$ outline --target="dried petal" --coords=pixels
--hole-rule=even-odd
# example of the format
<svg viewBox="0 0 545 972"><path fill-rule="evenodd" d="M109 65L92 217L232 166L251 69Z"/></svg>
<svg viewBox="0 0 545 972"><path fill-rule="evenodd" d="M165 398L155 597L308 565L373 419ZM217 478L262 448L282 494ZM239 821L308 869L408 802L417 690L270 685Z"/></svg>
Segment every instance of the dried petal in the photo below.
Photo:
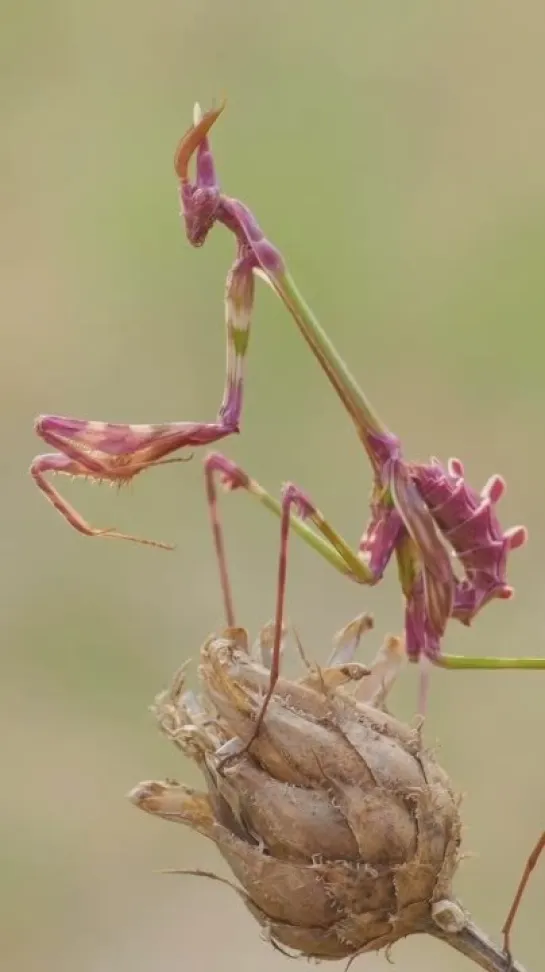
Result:
<svg viewBox="0 0 545 972"><path fill-rule="evenodd" d="M333 805L330 795L326 790L312 789L279 782L247 758L243 758L225 772L239 795L242 814L251 832L259 836L270 853L279 858L310 860L318 856L328 859L357 860L360 855L355 834L340 809Z"/></svg>
<svg viewBox="0 0 545 972"><path fill-rule="evenodd" d="M323 882L321 871L317 866L279 860L263 852L260 848L243 842L223 828L216 825L214 837L220 851L233 872L253 901L268 917L300 925L313 925L326 928L336 917L337 905Z"/></svg>
<svg viewBox="0 0 545 972"><path fill-rule="evenodd" d="M376 788L363 795L359 787L348 784L337 784L332 786L337 803L357 840L361 859L372 865L381 865L404 862L414 855L417 845L417 823L411 811L401 796L396 796L391 790Z"/></svg>
<svg viewBox="0 0 545 972"><path fill-rule="evenodd" d="M382 706L390 690L406 662L405 647L402 639L395 636L388 636L379 650L370 667L370 675L356 687L354 694L357 699L372 706Z"/></svg>

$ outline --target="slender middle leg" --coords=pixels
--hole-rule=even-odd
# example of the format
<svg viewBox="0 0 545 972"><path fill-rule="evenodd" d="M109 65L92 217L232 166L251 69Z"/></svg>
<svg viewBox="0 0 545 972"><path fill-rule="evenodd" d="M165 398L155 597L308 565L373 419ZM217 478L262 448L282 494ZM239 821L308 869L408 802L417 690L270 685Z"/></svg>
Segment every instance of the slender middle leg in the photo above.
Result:
<svg viewBox="0 0 545 972"><path fill-rule="evenodd" d="M288 483L283 487L281 502L277 501L239 467L222 455L213 452L205 460L206 490L228 626L234 626L235 622L232 593L227 569L224 540L217 509L217 497L214 478L217 473L228 490L243 488L280 518L280 549L279 553L273 643L269 686L261 707L251 739L246 743L242 752L248 751L259 732L279 676L285 604L289 534L290 526L308 543L341 572L362 584L374 584L379 578L362 558L362 553L354 552L323 516L308 497L294 484ZM310 520L319 533L315 532L304 520Z"/></svg>
<svg viewBox="0 0 545 972"><path fill-rule="evenodd" d="M220 582L224 604L227 626L232 628L236 625L232 590L227 563L223 531L219 517L216 486L214 481L215 469L207 456L204 463L207 500L216 556L220 578Z"/></svg>
<svg viewBox="0 0 545 972"><path fill-rule="evenodd" d="M381 576L376 566L380 561L374 556L369 556L369 550L362 540L359 551L354 551L331 525L303 491L294 486L298 493L297 513L290 513L289 524L308 544L341 573L347 575L357 583L371 585L377 583ZM214 475L218 475L224 487L229 491L243 489L258 500L264 507L281 519L283 514L283 503L275 499L254 479L247 474L242 468L220 453L210 453L204 461L207 485L207 493L210 497L208 485ZM213 524L217 522L217 514L211 512ZM211 510L215 507L215 490L214 488ZM314 530L306 520L313 524ZM216 526L213 533L216 537Z"/></svg>

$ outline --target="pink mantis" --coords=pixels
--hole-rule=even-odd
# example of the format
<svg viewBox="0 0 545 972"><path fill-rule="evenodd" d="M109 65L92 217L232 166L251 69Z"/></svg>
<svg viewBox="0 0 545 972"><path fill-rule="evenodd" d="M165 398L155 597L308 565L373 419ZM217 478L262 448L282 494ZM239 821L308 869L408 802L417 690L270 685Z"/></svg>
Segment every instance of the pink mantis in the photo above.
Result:
<svg viewBox="0 0 545 972"><path fill-rule="evenodd" d="M298 290L279 251L268 241L246 205L221 193L208 140L209 132L224 107L202 114L197 106L194 121L176 149L175 164L187 237L192 245L199 247L217 222L235 236L236 258L227 275L225 297L227 344L226 384L218 416L214 422L180 422L151 425L127 425L43 415L36 421L36 432L56 452L35 458L30 471L40 489L73 527L84 535L126 539L161 547L169 545L90 525L61 495L46 477L50 472L120 483L155 465L182 461L172 453L184 448L211 444L239 431L243 401L244 371L255 293L255 275L265 280L284 304L350 416L374 472L369 522L356 549L347 544L305 492L292 483L286 484L278 501L256 481L222 454L210 453L204 460L206 489L228 626L236 623L221 526L217 512L216 476L227 489L244 489L280 519L280 547L270 682L252 738L259 732L279 671L285 600L289 535L291 529L338 570L360 585L377 585L391 558L395 557L405 604L405 643L407 656L422 667L420 710L425 711L429 665L453 669L545 669L545 658L491 658L444 655L440 641L451 617L467 625L489 601L513 596L505 576L509 552L524 545L527 533L522 526L503 531L495 511L506 485L500 476L492 476L480 493L466 483L461 462L452 458L445 468L436 458L427 463L408 462L403 456L400 442L383 424ZM526 870L505 928L505 943L508 948L511 925L528 876L545 844L543 835ZM192 182L188 167L195 156L196 176Z"/></svg>
<svg viewBox="0 0 545 972"><path fill-rule="evenodd" d="M227 276L225 296L227 343L226 383L218 417L214 422L180 422L152 425L126 425L42 415L36 422L37 433L58 452L36 457L30 470L38 486L73 527L85 535L127 539L163 547L168 545L90 526L45 477L50 472L120 483L155 465L182 460L171 455L181 448L208 445L239 431L243 400L244 372L257 275L265 279L283 302L348 412L374 471L370 521L356 550L341 537L307 494L293 484L286 484L279 502L226 457L214 452L205 459L205 477L228 625L234 623L235 617L216 502L215 475L230 489L242 488L282 519L276 614L277 622L271 681L277 678L281 628L284 606L288 536L290 527L335 567L357 583L372 586L379 582L390 559L395 556L405 603L405 642L409 659L448 668L545 668L543 658L474 658L444 655L439 644L450 617L468 625L489 600L510 598L513 592L506 579L508 553L526 543L526 531L522 526L503 531L495 511L505 487L502 477L494 475L479 493L466 483L462 463L454 458L444 467L436 458L427 464L405 461L399 440L384 426L296 287L279 252L266 238L247 206L221 192L207 136L224 106L201 115L198 108L194 122L177 147L175 163L187 236L191 244L200 248L216 222L225 226L235 238L237 256ZM196 179L188 177L192 157L196 158Z"/></svg>

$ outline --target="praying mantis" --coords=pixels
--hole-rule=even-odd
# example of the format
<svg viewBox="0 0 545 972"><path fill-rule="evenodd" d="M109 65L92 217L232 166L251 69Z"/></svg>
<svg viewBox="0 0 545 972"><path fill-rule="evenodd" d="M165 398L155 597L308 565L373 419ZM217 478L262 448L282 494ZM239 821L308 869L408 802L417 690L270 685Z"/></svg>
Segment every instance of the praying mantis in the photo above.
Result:
<svg viewBox="0 0 545 972"><path fill-rule="evenodd" d="M545 657L503 658L448 655L441 652L441 639L451 617L468 626L483 607L493 599L509 599L514 592L505 579L509 552L522 547L528 537L523 526L503 531L495 510L506 488L503 478L494 474L480 492L466 483L462 462L452 458L445 467L437 458L425 464L405 460L400 441L382 422L298 289L279 250L267 239L247 205L221 192L209 141L210 130L224 110L224 104L203 114L196 105L193 123L180 141L174 159L187 238L194 247L201 247L215 224L221 224L235 237L235 260L228 273L225 286L226 374L222 401L215 421L132 425L45 415L36 419L36 432L55 452L35 457L30 469L35 482L70 525L86 536L126 539L168 549L171 545L90 525L48 480L50 473L121 483L156 465L183 461L172 454L181 449L209 445L239 432L243 405L244 375L257 277L265 281L283 303L350 417L369 460L373 476L369 522L356 548L349 545L306 493L292 482L284 486L279 501L226 456L213 451L204 460L206 492L228 627L235 627L236 619L217 500L216 479L228 490L243 489L280 519L280 541L270 682L252 738L259 732L279 673L286 589L289 536L292 530L334 567L357 584L371 586L379 583L390 560L395 557L405 605L405 644L407 657L421 667L419 711L426 710L430 665L450 669L545 669ZM515 913L534 861L532 856L514 904ZM534 853L536 861L545 844L543 835ZM506 922L506 948L514 914ZM195 178L188 172L195 159Z"/></svg>
<svg viewBox="0 0 545 972"><path fill-rule="evenodd" d="M224 104L203 114L196 105L194 122L180 141L174 158L187 237L192 246L201 247L215 223L223 225L235 238L236 254L225 284L225 313L227 338L225 386L217 418L212 422L178 422L149 425L129 425L43 414L34 425L39 436L57 452L35 457L30 469L35 482L66 520L83 535L125 539L169 549L170 545L90 525L60 494L47 477L48 472L122 484L155 465L183 461L172 454L183 448L209 445L239 431L243 404L244 374L257 276L265 280L284 304L348 413L370 461L373 474L370 520L356 549L349 545L304 491L293 483L286 484L278 501L254 479L221 453L210 453L204 460L206 489L228 626L236 623L217 502L216 477L228 490L243 489L281 519L271 692L277 677L284 606L289 532L293 530L336 569L360 585L377 585L391 559L395 557L405 605L405 642L408 659L422 664L421 709L425 708L429 664L451 669L545 669L545 658L486 658L447 655L441 652L441 640L450 617L466 625L493 599L508 599L514 594L506 579L508 554L526 543L527 535L524 526L503 531L495 511L506 487L502 477L494 474L479 493L466 483L462 462L452 458L445 468L437 458L426 464L404 460L400 441L382 422L297 288L278 249L265 236L250 210L241 202L220 192L208 134L224 109ZM195 177L192 182L188 171L195 156Z"/></svg>

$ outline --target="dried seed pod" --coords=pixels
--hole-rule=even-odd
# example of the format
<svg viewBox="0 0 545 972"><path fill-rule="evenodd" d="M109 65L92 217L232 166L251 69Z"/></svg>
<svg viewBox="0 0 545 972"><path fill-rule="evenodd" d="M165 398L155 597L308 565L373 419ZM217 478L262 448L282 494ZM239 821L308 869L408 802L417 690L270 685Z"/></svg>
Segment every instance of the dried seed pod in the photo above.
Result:
<svg viewBox="0 0 545 972"><path fill-rule="evenodd" d="M329 669L313 669L297 682L280 677L262 727L249 752L239 752L252 736L269 673L256 659L243 629L230 629L206 641L200 655L201 700L185 689L183 669L176 674L171 688L157 697L154 710L162 729L202 770L208 791L200 793L174 782L143 782L130 793L131 800L145 811L185 824L214 841L240 885L239 893L272 942L310 957L336 959L386 947L409 934L428 932L473 957L483 941L452 894L451 883L459 858L460 832L459 799L433 754L422 747L419 729L405 726L379 706L398 671L404 647L396 638L387 639L369 670L347 661L344 643ZM500 969L502 964L483 964L485 968Z"/></svg>

